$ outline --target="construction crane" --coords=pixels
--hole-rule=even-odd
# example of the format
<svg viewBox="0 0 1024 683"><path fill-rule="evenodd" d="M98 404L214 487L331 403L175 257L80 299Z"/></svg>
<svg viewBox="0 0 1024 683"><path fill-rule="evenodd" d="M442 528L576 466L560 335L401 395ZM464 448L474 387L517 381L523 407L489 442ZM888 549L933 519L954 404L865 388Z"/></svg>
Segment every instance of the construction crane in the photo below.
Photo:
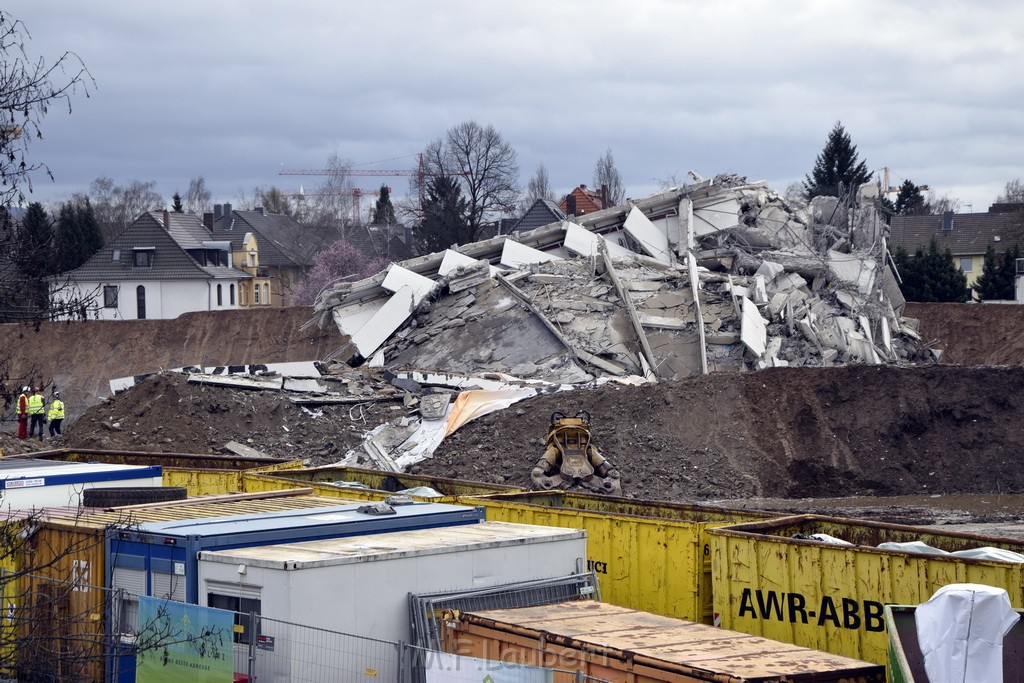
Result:
<svg viewBox="0 0 1024 683"><path fill-rule="evenodd" d="M286 196L296 197L301 200L308 196L323 196L346 195L353 197L353 210L352 217L353 225L361 225L362 220L361 207L361 200L362 196L375 194L379 197L380 189L372 190L364 190L360 188L347 188L339 190L330 189L326 190L318 190L306 191L300 187L298 191L283 191L282 194ZM385 186L390 193L391 187Z"/></svg>
<svg viewBox="0 0 1024 683"><path fill-rule="evenodd" d="M883 168L882 189L883 194L897 193L901 190L899 186L890 186L890 170L887 166ZM920 192L928 191L930 189L928 185L916 186L916 190Z"/></svg>
<svg viewBox="0 0 1024 683"><path fill-rule="evenodd" d="M416 169L354 169L350 168L336 169L288 169L280 171L278 175L313 176L362 177L387 177L391 176L404 177L416 177L419 191L419 200L422 207L425 195L425 180L428 175L423 155L421 152L418 156L418 164Z"/></svg>

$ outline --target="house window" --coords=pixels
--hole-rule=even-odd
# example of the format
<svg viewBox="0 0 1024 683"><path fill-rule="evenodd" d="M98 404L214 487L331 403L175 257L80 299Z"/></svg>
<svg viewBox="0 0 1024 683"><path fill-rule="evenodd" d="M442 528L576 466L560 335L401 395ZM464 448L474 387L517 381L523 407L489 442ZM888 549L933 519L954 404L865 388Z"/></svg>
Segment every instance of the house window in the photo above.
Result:
<svg viewBox="0 0 1024 683"><path fill-rule="evenodd" d="M118 308L118 296L119 286L105 285L103 288L103 294L104 308Z"/></svg>
<svg viewBox="0 0 1024 683"><path fill-rule="evenodd" d="M264 294L264 303L268 305L270 304L270 299L269 284L265 282L263 286Z"/></svg>
<svg viewBox="0 0 1024 683"><path fill-rule="evenodd" d="M259 284L254 284L253 293L253 304L260 304L260 289Z"/></svg>
<svg viewBox="0 0 1024 683"><path fill-rule="evenodd" d="M146 318L146 296L145 287L141 285L136 287L137 303L137 318L141 320Z"/></svg>
<svg viewBox="0 0 1024 683"><path fill-rule="evenodd" d="M248 630L250 622L250 614L255 612L258 616L261 612L261 600L213 593L208 593L208 607L230 611L234 612L234 643L250 644L251 635Z"/></svg>
<svg viewBox="0 0 1024 683"><path fill-rule="evenodd" d="M216 293L217 291L217 306L223 306L222 286L221 284L217 284Z"/></svg>
<svg viewBox="0 0 1024 683"><path fill-rule="evenodd" d="M239 289L240 303L241 306L245 306L247 297L246 295L247 289L247 285L240 285Z"/></svg>
<svg viewBox="0 0 1024 683"><path fill-rule="evenodd" d="M965 273L969 273L973 271L973 257L961 257L960 260L960 269Z"/></svg>
<svg viewBox="0 0 1024 683"><path fill-rule="evenodd" d="M115 262L120 261L121 254L121 250L119 249L113 249L112 252L112 261Z"/></svg>
<svg viewBox="0 0 1024 683"><path fill-rule="evenodd" d="M233 283L229 285L229 305L234 306L235 304L235 284Z"/></svg>
<svg viewBox="0 0 1024 683"><path fill-rule="evenodd" d="M134 256L133 264L135 268L151 268L153 259L153 250L147 249L137 249L133 252Z"/></svg>

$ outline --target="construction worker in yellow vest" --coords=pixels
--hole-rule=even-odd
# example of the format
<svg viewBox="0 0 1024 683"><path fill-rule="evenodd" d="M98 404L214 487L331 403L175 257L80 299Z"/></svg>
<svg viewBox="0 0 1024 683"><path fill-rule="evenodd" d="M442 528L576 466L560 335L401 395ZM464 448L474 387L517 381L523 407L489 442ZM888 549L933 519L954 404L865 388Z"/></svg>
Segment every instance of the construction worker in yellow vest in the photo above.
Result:
<svg viewBox="0 0 1024 683"><path fill-rule="evenodd" d="M41 442L44 436L45 410L45 398L40 387L34 387L34 393L28 398L28 412L30 420L29 435L30 439L35 433L37 425L39 432L38 437Z"/></svg>
<svg viewBox="0 0 1024 683"><path fill-rule="evenodd" d="M51 438L62 435L61 427L65 414L65 407L58 391L54 391L52 399L48 409L47 418L49 422L49 433Z"/></svg>

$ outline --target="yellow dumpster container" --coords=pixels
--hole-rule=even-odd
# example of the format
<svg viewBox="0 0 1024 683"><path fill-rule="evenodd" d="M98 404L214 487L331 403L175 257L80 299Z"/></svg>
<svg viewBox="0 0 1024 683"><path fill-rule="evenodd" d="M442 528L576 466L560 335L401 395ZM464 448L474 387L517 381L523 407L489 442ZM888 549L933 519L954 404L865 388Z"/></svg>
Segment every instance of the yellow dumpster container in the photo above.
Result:
<svg viewBox="0 0 1024 683"><path fill-rule="evenodd" d="M971 534L939 531L930 528L809 515L803 515L710 529L714 609L722 627L881 664L886 662L887 641L883 610L885 604L919 604L927 601L939 587L954 583L979 583L1006 589L1013 607L1024 607L1024 564L878 549L879 543L918 541L947 552L991 546L1024 554L1024 541ZM855 544L847 547L808 539L813 534L825 534Z"/></svg>
<svg viewBox="0 0 1024 683"><path fill-rule="evenodd" d="M460 499L461 503L485 506L488 520L582 529L587 531L588 569L597 573L603 601L626 607L689 620L712 623L711 569L707 530L714 527L774 517L773 513L680 504L557 491L494 495Z"/></svg>

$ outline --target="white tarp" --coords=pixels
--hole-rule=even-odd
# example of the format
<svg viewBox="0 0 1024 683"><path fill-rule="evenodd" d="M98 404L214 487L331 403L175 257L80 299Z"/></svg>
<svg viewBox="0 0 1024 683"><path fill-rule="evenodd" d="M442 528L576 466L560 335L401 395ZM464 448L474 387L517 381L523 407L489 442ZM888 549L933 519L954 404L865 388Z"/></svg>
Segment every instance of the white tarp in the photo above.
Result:
<svg viewBox="0 0 1024 683"><path fill-rule="evenodd" d="M447 653L432 651L425 654L425 683L479 683L484 680L493 683L552 683L554 670L475 658Z"/></svg>
<svg viewBox="0 0 1024 683"><path fill-rule="evenodd" d="M1007 593L1004 589L978 584L951 584L941 588L924 604L916 609L916 628L928 678L931 683L1003 683L1002 640L1020 617L1012 609Z"/></svg>

